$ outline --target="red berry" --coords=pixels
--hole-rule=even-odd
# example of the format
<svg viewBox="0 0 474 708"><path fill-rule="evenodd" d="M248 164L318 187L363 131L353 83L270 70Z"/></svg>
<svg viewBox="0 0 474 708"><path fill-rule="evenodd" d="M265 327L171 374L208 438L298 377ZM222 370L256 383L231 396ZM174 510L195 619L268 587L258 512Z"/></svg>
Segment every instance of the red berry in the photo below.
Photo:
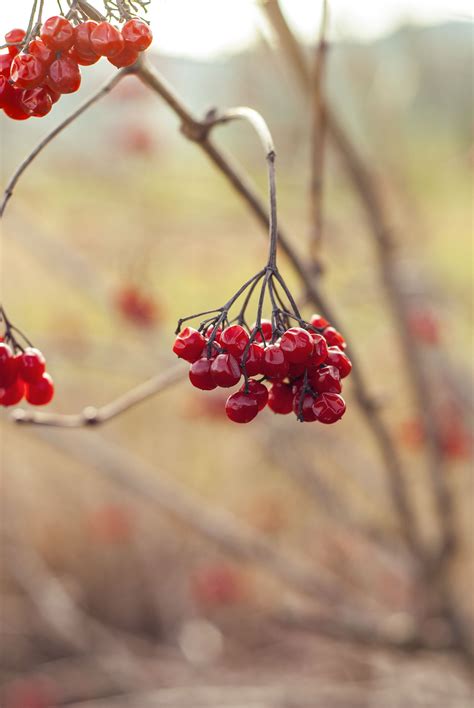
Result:
<svg viewBox="0 0 474 708"><path fill-rule="evenodd" d="M49 47L55 51L66 51L71 47L74 41L74 31L72 25L66 18L59 16L53 16L44 22L40 32L40 36L43 42Z"/></svg>
<svg viewBox="0 0 474 708"><path fill-rule="evenodd" d="M342 389L340 371L334 366L324 366L311 375L310 381L311 385L316 392L321 393L329 392L334 393L340 393Z"/></svg>
<svg viewBox="0 0 474 708"><path fill-rule="evenodd" d="M293 409L293 404L294 396L291 384L279 383L277 382L272 385L269 392L268 403L269 408L275 413L285 415L291 413Z"/></svg>
<svg viewBox="0 0 474 708"><path fill-rule="evenodd" d="M312 422L316 420L316 415L313 410L313 406L315 398L311 393L305 393L305 395L302 390L294 396L293 406L293 410L299 420L305 422Z"/></svg>
<svg viewBox="0 0 474 708"><path fill-rule="evenodd" d="M20 89L15 89L10 85L8 83L8 89L5 93L3 104L3 110L7 116L15 120L25 120L30 118L30 114L25 111L22 101L23 91Z"/></svg>
<svg viewBox="0 0 474 708"><path fill-rule="evenodd" d="M279 344L288 362L293 363L301 363L306 361L311 355L313 351L313 341L311 336L305 329L298 327L294 327L287 330L282 336Z"/></svg>
<svg viewBox="0 0 474 708"><path fill-rule="evenodd" d="M108 22L101 22L91 31L91 41L92 49L100 56L112 57L117 55L124 49L124 41L120 31L115 28Z"/></svg>
<svg viewBox="0 0 474 708"><path fill-rule="evenodd" d="M253 341L259 342L263 342L263 339L266 341L271 341L273 334L273 328L271 320L262 319L261 321L260 328L263 333L263 338L259 329L256 334ZM257 323L254 323L251 328L251 332L254 332L256 329Z"/></svg>
<svg viewBox="0 0 474 708"><path fill-rule="evenodd" d="M310 319L310 324L314 327L320 329L322 329L328 326L329 322L323 317L319 314L313 314Z"/></svg>
<svg viewBox="0 0 474 708"><path fill-rule="evenodd" d="M29 347L22 354L19 359L18 374L24 382L33 383L39 380L45 371L46 365L45 359L42 353L37 349Z"/></svg>
<svg viewBox="0 0 474 708"><path fill-rule="evenodd" d="M13 56L9 53L0 53L0 75L7 77L5 78L10 78L10 72Z"/></svg>
<svg viewBox="0 0 474 708"><path fill-rule="evenodd" d="M153 37L150 27L143 21L136 19L131 19L122 27L122 36L127 46L138 52L141 52L145 50L151 45Z"/></svg>
<svg viewBox="0 0 474 708"><path fill-rule="evenodd" d="M323 393L315 398L313 406L313 413L318 421L325 424L331 424L337 422L345 414L346 406L344 399L339 395L335 393Z"/></svg>
<svg viewBox="0 0 474 708"><path fill-rule="evenodd" d="M69 51L67 55L77 64L83 66L90 66L95 64L99 61L100 57L95 54L86 54L77 49L73 46Z"/></svg>
<svg viewBox="0 0 474 708"><path fill-rule="evenodd" d="M213 333L215 328L214 325L209 325L205 333L206 339L208 339L209 340ZM220 325L217 329L216 335L214 338L213 342L220 343L220 341L222 333L222 328Z"/></svg>
<svg viewBox="0 0 474 708"><path fill-rule="evenodd" d="M17 45L22 43L26 36L26 32L24 30L16 28L17 29L13 29L5 34L5 41L10 44ZM20 52L17 46L8 46L8 51L11 56L14 56Z"/></svg>
<svg viewBox="0 0 474 708"><path fill-rule="evenodd" d="M54 393L54 386L53 381L49 374L43 373L41 377L33 383L27 384L25 397L28 402L33 405L46 405L52 400Z"/></svg>
<svg viewBox="0 0 474 708"><path fill-rule="evenodd" d="M212 361L211 369L211 373L213 380L216 385L224 388L228 388L238 383L241 377L241 372L238 360L230 354L226 353L220 354Z"/></svg>
<svg viewBox="0 0 474 708"><path fill-rule="evenodd" d="M74 41L73 48L83 55L85 56L90 55L98 56L94 50L92 44L91 36L98 24L96 21L89 20L74 27Z"/></svg>
<svg viewBox="0 0 474 708"><path fill-rule="evenodd" d="M347 377L350 373L352 369L352 364L350 360L345 353L344 353L337 347L330 347L328 350L328 355L326 360L326 364L334 366L339 370L341 378Z"/></svg>
<svg viewBox="0 0 474 708"><path fill-rule="evenodd" d="M42 86L31 89L23 90L21 98L21 104L26 112L31 116L38 117L42 117L46 115L51 111L53 103L51 96L47 88Z"/></svg>
<svg viewBox="0 0 474 708"><path fill-rule="evenodd" d="M55 91L61 94L67 94L72 93L78 90L81 84L81 76L78 64L67 56L63 56L54 61L49 68L47 80L47 85Z"/></svg>
<svg viewBox="0 0 474 708"><path fill-rule="evenodd" d="M325 362L328 354L328 346L325 338L320 334L316 333L312 333L313 344L314 346L313 353L307 367L311 370L317 368L321 364Z"/></svg>
<svg viewBox="0 0 474 708"><path fill-rule="evenodd" d="M345 340L341 333L337 331L334 327L327 327L323 330L323 334L329 346L337 346L341 349L345 349L347 345Z"/></svg>
<svg viewBox="0 0 474 708"><path fill-rule="evenodd" d="M16 380L18 375L19 359L13 353L10 347L5 342L0 342L0 389L7 388L13 385Z"/></svg>
<svg viewBox="0 0 474 708"><path fill-rule="evenodd" d="M11 94L13 90L9 83L7 78L0 74L0 109L7 105L11 97Z"/></svg>
<svg viewBox="0 0 474 708"><path fill-rule="evenodd" d="M256 399L258 406L259 411L263 410L267 404L269 396L267 388L260 382L253 380L248 380L248 393L252 395ZM240 390L241 391L245 392L245 383Z"/></svg>
<svg viewBox="0 0 474 708"><path fill-rule="evenodd" d="M255 376L262 373L262 366L264 351L262 347L253 341L249 346L248 352L244 352L240 358L241 366L244 369L248 376Z"/></svg>
<svg viewBox="0 0 474 708"><path fill-rule="evenodd" d="M31 55L36 57L41 63L47 67L53 62L56 57L56 52L46 45L44 43L41 39L35 39L30 42L28 46L28 51Z"/></svg>
<svg viewBox="0 0 474 708"><path fill-rule="evenodd" d="M28 89L37 87L43 82L46 76L47 68L37 57L29 54L19 54L13 58L10 71L10 77L16 88Z"/></svg>
<svg viewBox="0 0 474 708"><path fill-rule="evenodd" d="M223 330L220 340L220 345L229 353L238 358L244 351L249 341L249 336L246 330L241 325L231 325Z"/></svg>
<svg viewBox="0 0 474 708"><path fill-rule="evenodd" d="M61 97L61 94L57 91L56 91L46 84L45 87L49 94L51 98L53 105L58 102Z"/></svg>
<svg viewBox="0 0 474 708"><path fill-rule="evenodd" d="M201 357L206 341L203 335L195 329L190 327L187 327L178 334L173 347L173 352L180 358L184 359L192 364Z"/></svg>
<svg viewBox="0 0 474 708"><path fill-rule="evenodd" d="M226 413L229 419L237 423L247 423L254 419L258 413L259 410L257 400L253 395L239 391L228 397L225 407Z"/></svg>
<svg viewBox="0 0 474 708"><path fill-rule="evenodd" d="M212 360L203 357L194 362L191 366L189 372L189 379L193 386L202 390L214 390L217 386L211 375L211 368Z"/></svg>
<svg viewBox="0 0 474 708"><path fill-rule="evenodd" d="M274 344L268 346L264 351L264 355L262 363L262 371L265 376L275 379L283 379L288 374L289 364L285 357L284 353L278 344Z"/></svg>
<svg viewBox="0 0 474 708"><path fill-rule="evenodd" d="M22 399L24 395L25 391L25 385L23 381L17 378L12 385L8 387L4 388L0 388L0 405L7 407L19 403Z"/></svg>
<svg viewBox="0 0 474 708"><path fill-rule="evenodd" d="M108 61L113 65L118 68L122 68L126 67L131 66L138 60L139 53L132 48L126 45L118 54L108 58Z"/></svg>

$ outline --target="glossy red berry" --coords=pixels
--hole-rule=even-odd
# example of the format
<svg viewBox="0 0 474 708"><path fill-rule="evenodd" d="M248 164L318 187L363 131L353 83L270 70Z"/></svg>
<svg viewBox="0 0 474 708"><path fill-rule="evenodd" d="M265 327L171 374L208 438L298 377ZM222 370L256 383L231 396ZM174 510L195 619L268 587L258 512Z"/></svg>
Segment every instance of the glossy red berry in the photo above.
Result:
<svg viewBox="0 0 474 708"><path fill-rule="evenodd" d="M21 98L21 104L27 114L36 117L43 117L51 111L53 103L51 96L47 88L39 86L33 89L23 90Z"/></svg>
<svg viewBox="0 0 474 708"><path fill-rule="evenodd" d="M264 355L262 363L262 371L265 376L275 379L283 379L288 374L289 364L285 357L285 354L278 344L274 344L268 346L264 351Z"/></svg>
<svg viewBox="0 0 474 708"><path fill-rule="evenodd" d="M10 44L17 45L22 43L26 36L26 32L22 29L15 28L11 30L5 34L5 41ZM15 46L8 47L8 51L11 56L14 56L19 53L19 47Z"/></svg>
<svg viewBox="0 0 474 708"><path fill-rule="evenodd" d="M257 332L253 340L260 343L264 340L267 342L271 341L273 334L273 328L271 320L262 319L260 324L260 328ZM257 323L254 323L251 328L251 332L254 332L256 329ZM263 339L262 336L262 331L263 333Z"/></svg>
<svg viewBox="0 0 474 708"><path fill-rule="evenodd" d="M211 374L214 382L218 387L228 388L238 383L241 377L241 372L238 360L230 354L224 353L219 355L212 361L211 368Z"/></svg>
<svg viewBox="0 0 474 708"><path fill-rule="evenodd" d="M323 329L329 325L329 323L324 317L319 314L313 314L310 319L310 324L314 327L319 329Z"/></svg>
<svg viewBox="0 0 474 708"><path fill-rule="evenodd" d="M46 405L51 401L54 395L54 386L53 381L49 374L43 373L41 377L33 383L27 384L26 389L25 397L28 402L33 405Z"/></svg>
<svg viewBox="0 0 474 708"><path fill-rule="evenodd" d="M147 49L152 44L153 36L150 27L143 21L136 19L131 19L122 27L122 36L127 46L128 46L137 52L141 52Z"/></svg>
<svg viewBox="0 0 474 708"><path fill-rule="evenodd" d="M117 55L124 49L124 41L120 31L115 28L108 22L101 22L91 31L91 42L92 48L99 56L105 56L109 58Z"/></svg>
<svg viewBox="0 0 474 708"><path fill-rule="evenodd" d="M303 363L310 357L313 352L313 341L311 335L305 329L298 327L294 327L287 330L282 336L279 343L287 361L291 363Z"/></svg>
<svg viewBox="0 0 474 708"><path fill-rule="evenodd" d="M13 55L7 52L8 53L0 53L0 75L7 77L5 78L10 78L10 72L11 66L13 59Z"/></svg>
<svg viewBox="0 0 474 708"><path fill-rule="evenodd" d="M249 341L249 335L243 327L239 325L232 325L225 328L222 333L220 339L220 345L229 353L238 358L244 351Z"/></svg>
<svg viewBox="0 0 474 708"><path fill-rule="evenodd" d="M263 410L267 404L269 396L268 390L264 384L260 382L253 380L248 380L248 393L252 395L257 401L259 411ZM245 383L240 390L245 392Z"/></svg>
<svg viewBox="0 0 474 708"><path fill-rule="evenodd" d="M99 55L93 54L85 54L80 51L73 46L68 52L67 56L68 56L76 63L81 66L90 66L96 64L100 59Z"/></svg>
<svg viewBox="0 0 474 708"><path fill-rule="evenodd" d="M220 341L222 333L222 328L220 325L217 329L213 342L220 343ZM210 340L210 338L213 334L215 328L213 325L209 325L205 333L206 339Z"/></svg>
<svg viewBox="0 0 474 708"><path fill-rule="evenodd" d="M202 357L192 364L189 371L189 379L193 386L202 390L212 390L218 386L214 381L211 374L211 368L212 360Z"/></svg>
<svg viewBox="0 0 474 708"><path fill-rule="evenodd" d="M74 41L74 31L72 25L66 18L59 16L53 16L46 20L43 25L40 32L40 36L43 42L49 47L55 51L66 51L71 47Z"/></svg>
<svg viewBox="0 0 474 708"><path fill-rule="evenodd" d="M255 376L263 373L262 366L264 351L262 347L253 341L249 347L247 352L244 351L240 358L241 368L245 370L248 376Z"/></svg>
<svg viewBox="0 0 474 708"><path fill-rule="evenodd" d="M327 327L323 330L323 334L329 346L337 346L341 349L346 349L347 345L345 340L341 333L333 327Z"/></svg>
<svg viewBox="0 0 474 708"><path fill-rule="evenodd" d="M347 377L350 373L352 369L352 364L350 360L345 353L344 353L337 347L329 347L326 362L329 365L335 366L339 371L342 379L343 378Z"/></svg>
<svg viewBox="0 0 474 708"><path fill-rule="evenodd" d="M280 383L278 382L272 385L269 391L268 400L268 407L275 413L285 415L291 413L293 409L293 404L294 396L291 384Z"/></svg>
<svg viewBox="0 0 474 708"><path fill-rule="evenodd" d="M342 389L340 371L334 366L324 366L317 370L310 378L310 383L313 389L318 393L323 393L327 392L336 393L340 393Z"/></svg>
<svg viewBox="0 0 474 708"><path fill-rule="evenodd" d="M81 23L74 28L74 39L73 48L75 49L84 55L93 55L98 56L94 49L93 49L91 37L92 33L97 27L98 23L89 19L88 21Z"/></svg>
<svg viewBox="0 0 474 708"><path fill-rule="evenodd" d="M131 66L136 63L140 54L132 48L127 46L125 46L120 53L108 58L108 61L113 65L118 68L122 68Z"/></svg>
<svg viewBox="0 0 474 708"><path fill-rule="evenodd" d="M42 353L36 348L28 347L22 354L19 359L18 374L25 383L33 383L39 380L45 371L46 365L45 359Z"/></svg>
<svg viewBox="0 0 474 708"><path fill-rule="evenodd" d="M192 364L200 358L206 343L205 337L195 329L190 327L187 327L178 334L173 347L173 352L180 358L184 359Z"/></svg>
<svg viewBox="0 0 474 708"><path fill-rule="evenodd" d="M47 70L46 66L38 58L33 55L27 54L19 54L13 58L10 71L10 77L13 83L16 88L28 89L37 87L43 82L46 76Z"/></svg>
<svg viewBox="0 0 474 708"><path fill-rule="evenodd" d="M225 407L226 414L231 421L238 423L247 423L254 419L258 413L259 410L257 400L253 395L238 391L230 396L227 400Z"/></svg>
<svg viewBox="0 0 474 708"><path fill-rule="evenodd" d="M0 405L7 407L8 406L15 405L21 401L24 395L25 391L25 386L24 382L20 379L16 379L12 385L8 387L4 388L0 388Z"/></svg>
<svg viewBox="0 0 474 708"><path fill-rule="evenodd" d="M313 351L312 355L308 364L308 369L313 370L318 367L326 361L328 353L328 346L326 340L323 335L312 332L313 346Z"/></svg>
<svg viewBox="0 0 474 708"><path fill-rule="evenodd" d="M17 379L18 373L19 360L13 353L10 347L4 342L0 342L0 388L9 388L15 381Z"/></svg>
<svg viewBox="0 0 474 708"><path fill-rule="evenodd" d="M339 395L335 393L323 393L315 398L313 406L313 413L318 421L325 424L331 424L337 422L345 414L346 406L344 399Z"/></svg>
<svg viewBox="0 0 474 708"><path fill-rule="evenodd" d="M67 56L63 56L54 61L49 68L47 80L47 85L55 91L61 94L67 94L72 93L78 90L81 84L81 76L78 64L71 58Z"/></svg>
<svg viewBox="0 0 474 708"><path fill-rule="evenodd" d="M26 112L22 102L23 90L19 89L14 89L9 83L3 102L3 110L7 116L15 120L25 120L30 118L30 114Z"/></svg>
<svg viewBox="0 0 474 708"><path fill-rule="evenodd" d="M35 39L30 42L28 46L28 53L31 55L36 57L44 66L49 67L56 57L56 52L49 47L40 39Z"/></svg>
<svg viewBox="0 0 474 708"><path fill-rule="evenodd" d="M312 422L316 420L316 415L313 409L313 406L315 398L311 393L307 393L303 394L303 391L299 391L294 397L293 404L293 410L299 420L303 422Z"/></svg>

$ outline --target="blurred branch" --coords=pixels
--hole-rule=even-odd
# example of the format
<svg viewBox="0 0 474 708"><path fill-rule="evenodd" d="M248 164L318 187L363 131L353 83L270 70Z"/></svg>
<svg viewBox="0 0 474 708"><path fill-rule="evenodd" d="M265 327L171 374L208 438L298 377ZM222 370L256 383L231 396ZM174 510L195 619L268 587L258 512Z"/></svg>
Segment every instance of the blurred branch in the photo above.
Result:
<svg viewBox="0 0 474 708"><path fill-rule="evenodd" d="M187 371L181 364L147 380L111 402L99 408L88 406L79 414L58 414L17 408L12 413L12 418L16 423L27 424L33 424L45 426L67 428L74 428L97 425L107 422L157 394L165 390L186 377Z"/></svg>

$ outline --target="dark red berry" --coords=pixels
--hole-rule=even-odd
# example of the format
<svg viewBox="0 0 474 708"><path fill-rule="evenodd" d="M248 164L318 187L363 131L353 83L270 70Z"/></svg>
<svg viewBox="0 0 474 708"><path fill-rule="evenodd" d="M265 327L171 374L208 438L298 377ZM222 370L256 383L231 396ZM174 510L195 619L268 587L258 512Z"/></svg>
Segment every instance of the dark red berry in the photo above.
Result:
<svg viewBox="0 0 474 708"><path fill-rule="evenodd" d="M328 326L329 322L323 317L319 314L313 314L310 319L310 324L314 327L320 329L322 329Z"/></svg>
<svg viewBox="0 0 474 708"><path fill-rule="evenodd" d="M16 379L12 385L8 387L4 388L0 388L0 405L7 407L8 406L15 405L21 401L24 395L25 391L25 386L24 382L20 379Z"/></svg>
<svg viewBox="0 0 474 708"><path fill-rule="evenodd" d="M37 349L29 347L22 354L19 359L18 375L19 375L25 383L33 383L39 380L45 371L46 365L45 359L42 353Z"/></svg>
<svg viewBox="0 0 474 708"><path fill-rule="evenodd" d="M243 327L239 325L231 325L223 330L220 339L220 345L229 353L238 358L244 351L249 341L249 335Z"/></svg>
<svg viewBox="0 0 474 708"><path fill-rule="evenodd" d="M33 383L27 384L25 397L28 402L33 405L46 405L51 401L54 395L54 386L52 378L46 372L41 377Z"/></svg>
<svg viewBox="0 0 474 708"><path fill-rule="evenodd" d="M46 76L47 68L38 58L33 55L27 54L19 54L13 58L10 71L10 77L16 88L28 89L37 87L43 82Z"/></svg>
<svg viewBox="0 0 474 708"><path fill-rule="evenodd" d="M323 330L323 334L329 346L337 346L341 349L345 349L347 345L345 340L341 333L333 327L327 327Z"/></svg>
<svg viewBox="0 0 474 708"><path fill-rule="evenodd" d="M335 393L323 393L316 397L313 406L313 413L318 421L325 424L331 424L337 422L345 414L346 406L344 399L339 395Z"/></svg>
<svg viewBox="0 0 474 708"><path fill-rule="evenodd" d="M28 46L28 53L31 55L36 57L44 66L49 67L56 57L55 51L49 47L40 39L35 39L30 42Z"/></svg>
<svg viewBox="0 0 474 708"><path fill-rule="evenodd" d="M263 339L260 330L258 330L254 338L254 341L262 343L264 339L267 342L271 341L273 334L273 328L271 320L262 319L260 324L260 328L263 333ZM257 323L252 324L251 332L256 331Z"/></svg>
<svg viewBox="0 0 474 708"><path fill-rule="evenodd" d="M35 117L43 117L51 111L53 103L51 96L47 88L39 86L33 89L23 90L21 98L21 103L26 113Z"/></svg>
<svg viewBox="0 0 474 708"><path fill-rule="evenodd" d="M293 404L294 396L291 384L279 383L277 382L272 385L269 391L268 402L269 408L275 413L285 415L291 413L293 409Z"/></svg>
<svg viewBox="0 0 474 708"><path fill-rule="evenodd" d="M220 354L212 361L211 368L211 374L214 382L218 387L228 388L238 383L241 377L241 372L238 360L230 354L224 353L225 354Z"/></svg>
<svg viewBox="0 0 474 708"><path fill-rule="evenodd" d="M54 90L62 94L67 94L72 93L78 90L81 84L81 76L78 64L67 56L63 56L54 61L49 68L47 80L47 85Z"/></svg>
<svg viewBox="0 0 474 708"><path fill-rule="evenodd" d="M258 406L259 411L263 410L267 404L269 395L266 387L263 383L253 380L248 380L248 393L252 395L256 399ZM245 392L245 383L240 390Z"/></svg>
<svg viewBox="0 0 474 708"><path fill-rule="evenodd" d="M173 352L180 358L184 359L192 364L200 358L206 343L205 337L195 329L190 327L187 327L178 334L173 347Z"/></svg>
<svg viewBox="0 0 474 708"><path fill-rule="evenodd" d="M113 65L118 68L122 68L131 66L137 62L139 56L138 52L129 46L125 46L118 54L108 58L108 61Z"/></svg>
<svg viewBox="0 0 474 708"><path fill-rule="evenodd" d="M202 357L192 364L189 371L189 379L194 387L204 390L214 390L217 386L211 375L211 368L212 360Z"/></svg>
<svg viewBox="0 0 474 708"><path fill-rule="evenodd" d="M59 16L53 16L46 20L43 25L40 32L40 36L43 42L49 47L55 51L66 51L71 47L74 41L74 33L72 25L66 18Z"/></svg>
<svg viewBox="0 0 474 708"><path fill-rule="evenodd" d="M334 393L340 393L342 389L340 371L334 366L324 366L311 375L310 382L312 387L316 392L321 393L329 392Z"/></svg>
<svg viewBox="0 0 474 708"><path fill-rule="evenodd" d="M265 376L275 379L283 379L288 374L289 364L285 357L284 353L278 344L274 344L268 346L264 351L264 355L262 363L262 371Z"/></svg>
<svg viewBox="0 0 474 708"><path fill-rule="evenodd" d="M128 46L137 52L141 52L147 49L151 45L153 37L150 27L144 22L138 19L131 19L122 27L122 36L127 46Z"/></svg>
<svg viewBox="0 0 474 708"><path fill-rule="evenodd" d="M313 346L314 346L312 355L308 364L308 369L313 369L317 368L321 364L325 362L327 357L328 351L328 346L326 341L324 337L320 334L312 332L312 336L313 342Z"/></svg>
<svg viewBox="0 0 474 708"><path fill-rule="evenodd" d="M282 336L279 343L287 361L291 363L303 363L310 357L313 351L313 341L311 336L305 329L298 327L294 327L287 330Z"/></svg>
<svg viewBox="0 0 474 708"><path fill-rule="evenodd" d="M22 29L15 28L11 30L5 34L5 42L14 45L18 45L22 43L26 36L26 32ZM8 51L11 56L14 56L19 53L19 47L15 46L8 47Z"/></svg>
<svg viewBox="0 0 474 708"><path fill-rule="evenodd" d="M92 48L98 55L105 56L109 58L117 55L124 49L124 41L120 31L115 28L108 22L101 22L93 29L90 36Z"/></svg>
<svg viewBox="0 0 474 708"><path fill-rule="evenodd" d="M19 359L14 355L10 347L4 342L0 342L0 388L4 389L13 385L18 375Z"/></svg>
<svg viewBox="0 0 474 708"><path fill-rule="evenodd" d="M293 410L299 420L305 422L312 422L316 420L316 415L313 409L313 406L315 398L311 393L304 393L304 395L302 390L294 396L293 406Z"/></svg>
<svg viewBox="0 0 474 708"><path fill-rule="evenodd" d="M226 413L229 419L237 423L247 423L254 419L258 413L259 410L257 400L253 395L239 391L228 397L225 407Z"/></svg>
<svg viewBox="0 0 474 708"><path fill-rule="evenodd" d="M7 116L15 120L25 120L30 118L30 114L26 112L22 103L23 90L19 89L15 89L8 83L8 89L6 90L3 102L3 110Z"/></svg>
<svg viewBox="0 0 474 708"><path fill-rule="evenodd" d="M0 53L0 75L7 77L5 78L10 78L10 71L13 58L12 54L8 53Z"/></svg>
<svg viewBox="0 0 474 708"><path fill-rule="evenodd" d="M264 351L262 347L253 341L249 347L247 352L244 352L240 358L241 366L246 372L248 376L255 376L263 373L262 370L262 366Z"/></svg>
<svg viewBox="0 0 474 708"><path fill-rule="evenodd" d="M352 364L350 360L345 353L344 353L337 347L329 347L326 362L329 365L335 366L339 371L342 379L343 378L347 377L350 373L352 369Z"/></svg>

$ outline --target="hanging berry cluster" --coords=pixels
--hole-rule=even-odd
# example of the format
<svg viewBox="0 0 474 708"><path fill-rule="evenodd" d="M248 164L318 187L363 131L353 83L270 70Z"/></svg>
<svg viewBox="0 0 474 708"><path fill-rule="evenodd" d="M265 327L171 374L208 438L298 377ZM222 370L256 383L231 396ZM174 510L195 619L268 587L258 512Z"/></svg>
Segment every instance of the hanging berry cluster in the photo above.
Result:
<svg viewBox="0 0 474 708"><path fill-rule="evenodd" d="M94 65L102 57L106 57L110 63L119 68L131 66L137 61L139 54L148 48L152 41L152 33L147 23L137 18L129 19L119 30L107 21L99 22L88 20L75 25L64 16L52 16L41 25L38 37L30 38L22 29L13 29L4 36L8 46L7 52L0 54L0 106L8 117L17 120L24 120L33 117L42 117L48 114L61 95L76 92L81 84L80 66Z"/></svg>
<svg viewBox="0 0 474 708"><path fill-rule="evenodd" d="M52 378L46 371L46 362L42 353L32 346L31 342L9 321L3 309L0 306L0 323L3 327L4 331L0 339L0 405L7 407L18 404L24 397L31 405L45 405L52 400L54 393L54 386Z"/></svg>

